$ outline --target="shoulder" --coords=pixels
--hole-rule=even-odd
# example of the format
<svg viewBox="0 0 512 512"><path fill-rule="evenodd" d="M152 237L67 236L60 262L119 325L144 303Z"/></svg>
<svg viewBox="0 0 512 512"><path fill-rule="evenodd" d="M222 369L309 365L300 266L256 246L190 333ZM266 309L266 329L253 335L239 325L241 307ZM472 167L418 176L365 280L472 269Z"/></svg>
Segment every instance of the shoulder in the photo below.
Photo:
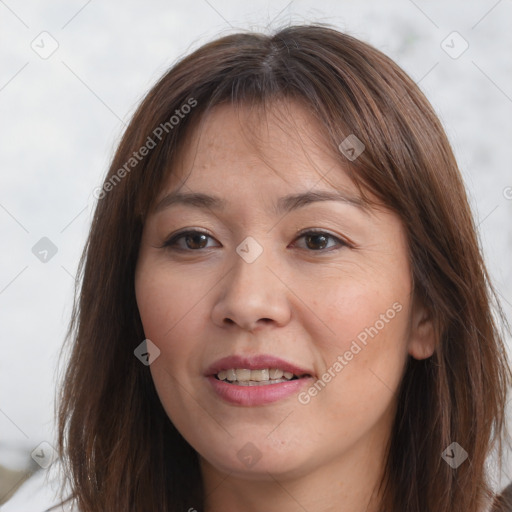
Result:
<svg viewBox="0 0 512 512"><path fill-rule="evenodd" d="M512 512L512 483L510 483L500 494L496 496L489 511L490 512Z"/></svg>
<svg viewBox="0 0 512 512"><path fill-rule="evenodd" d="M69 504L57 506L60 502L60 498L59 494L63 480L63 471L61 466L57 460L51 467L46 470L38 471L31 476L17 491L9 501L0 507L1 512L80 512L77 508Z"/></svg>

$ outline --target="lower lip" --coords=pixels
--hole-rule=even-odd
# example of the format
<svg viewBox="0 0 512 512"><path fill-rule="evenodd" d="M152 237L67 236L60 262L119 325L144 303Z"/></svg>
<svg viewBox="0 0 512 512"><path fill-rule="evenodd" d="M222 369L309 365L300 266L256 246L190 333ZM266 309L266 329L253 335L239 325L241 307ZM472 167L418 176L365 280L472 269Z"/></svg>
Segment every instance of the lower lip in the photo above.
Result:
<svg viewBox="0 0 512 512"><path fill-rule="evenodd" d="M220 398L231 404L246 406L250 406L263 405L281 400L299 392L301 388L312 381L312 377L307 377L276 384L253 386L243 386L232 384L219 380L212 375L207 377L213 388Z"/></svg>

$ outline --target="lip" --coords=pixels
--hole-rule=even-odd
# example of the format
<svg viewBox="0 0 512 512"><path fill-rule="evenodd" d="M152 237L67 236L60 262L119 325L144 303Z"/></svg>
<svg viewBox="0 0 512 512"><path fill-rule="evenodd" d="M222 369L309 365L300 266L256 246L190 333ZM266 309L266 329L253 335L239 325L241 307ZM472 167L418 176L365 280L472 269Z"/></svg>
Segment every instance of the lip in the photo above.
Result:
<svg viewBox="0 0 512 512"><path fill-rule="evenodd" d="M241 406L251 406L264 405L284 399L299 392L304 386L309 385L314 380L312 371L298 366L278 357L265 354L249 356L233 355L218 360L207 368L205 375L217 396L229 404ZM298 376L308 374L309 376L281 383L256 386L243 386L218 380L215 375L222 370L227 370L233 368L254 370L268 368L276 368L293 373Z"/></svg>
<svg viewBox="0 0 512 512"><path fill-rule="evenodd" d="M298 393L304 386L309 385L313 382L313 377L306 377L281 383L257 386L242 386L221 381L210 375L206 379L211 383L212 388L219 398L232 405L243 406L255 406L269 404L281 400Z"/></svg>
<svg viewBox="0 0 512 512"><path fill-rule="evenodd" d="M223 370L233 369L248 369L253 370L269 368L270 369L275 368L290 372L298 376L306 374L313 375L311 370L299 367L283 359L266 354L248 356L232 355L218 360L208 367L205 374L207 377L214 376L219 372Z"/></svg>

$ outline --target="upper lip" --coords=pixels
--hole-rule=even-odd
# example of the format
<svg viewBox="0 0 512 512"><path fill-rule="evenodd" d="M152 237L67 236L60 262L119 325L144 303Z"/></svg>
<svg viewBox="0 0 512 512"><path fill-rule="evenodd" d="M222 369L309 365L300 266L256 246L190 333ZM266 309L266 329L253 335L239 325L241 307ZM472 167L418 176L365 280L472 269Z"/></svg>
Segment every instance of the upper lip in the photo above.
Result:
<svg viewBox="0 0 512 512"><path fill-rule="evenodd" d="M263 354L258 355L232 355L220 359L211 364L206 371L206 376L215 375L221 371L231 369L249 369L253 370L270 368L269 369L275 368L292 373L298 376L307 375L314 375L311 370L302 368L280 358L271 355Z"/></svg>

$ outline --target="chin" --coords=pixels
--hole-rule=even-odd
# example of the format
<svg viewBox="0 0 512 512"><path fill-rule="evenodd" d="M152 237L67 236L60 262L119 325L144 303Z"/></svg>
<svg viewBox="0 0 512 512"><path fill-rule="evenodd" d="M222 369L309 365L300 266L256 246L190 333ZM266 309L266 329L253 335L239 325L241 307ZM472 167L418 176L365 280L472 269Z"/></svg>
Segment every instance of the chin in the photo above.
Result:
<svg viewBox="0 0 512 512"><path fill-rule="evenodd" d="M269 447L256 448L250 440L244 443L238 442L241 448L237 449L233 448L234 443L226 447L225 452L207 453L207 457L200 455L202 462L214 467L218 471L246 480L264 480L271 481L275 479L292 479L306 474L310 471L308 457L294 447L289 447L291 453L285 453Z"/></svg>

